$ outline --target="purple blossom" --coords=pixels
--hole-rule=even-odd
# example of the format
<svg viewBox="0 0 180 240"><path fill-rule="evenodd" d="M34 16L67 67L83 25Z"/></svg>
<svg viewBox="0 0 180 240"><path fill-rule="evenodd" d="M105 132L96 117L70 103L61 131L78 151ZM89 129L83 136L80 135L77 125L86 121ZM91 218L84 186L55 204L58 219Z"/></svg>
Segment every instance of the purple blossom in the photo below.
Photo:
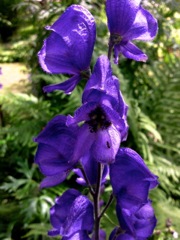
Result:
<svg viewBox="0 0 180 240"><path fill-rule="evenodd" d="M77 131L78 127L76 126L66 127L66 117L60 115L52 119L43 130L34 140L39 143L37 151L35 158L35 163L39 165L40 170L46 177L41 183L41 188L54 186L60 183L65 180L70 170L74 167L78 160L78 156L73 156L74 152L73 150L76 143L77 137Z"/></svg>
<svg viewBox="0 0 180 240"><path fill-rule="evenodd" d="M117 154L116 159L114 163L110 165L110 175L111 183L113 188L113 192L122 208L130 209L128 210L132 211L136 211L140 206L148 201L148 194L149 190L157 186L158 185L157 176L150 172L150 171L145 164L142 158L136 152L129 148L120 148ZM119 182L119 178L121 179Z"/></svg>
<svg viewBox="0 0 180 240"><path fill-rule="evenodd" d="M128 127L126 120L127 110L127 106L125 103L119 90L118 79L113 76L112 77L112 73L109 60L106 56L99 57L95 66L94 71L91 77L88 82L83 94L83 104L80 108L75 111L74 117L69 116L67 119L67 124L70 126L76 123L83 123L79 129L76 147L75 152L80 153L82 157L87 154L91 155L90 159L95 158L97 162L106 163L104 164L111 163L114 161L121 142L125 140L127 136Z"/></svg>
<svg viewBox="0 0 180 240"><path fill-rule="evenodd" d="M95 41L96 33L96 28L94 18L88 10L83 7L79 5L71 5L60 17L51 27L47 27L47 29L52 31L49 37L45 40L42 48L38 54L40 64L44 71L54 74L69 74L73 76L63 83L55 84L44 87L44 92L50 92L56 90L62 90L68 94L72 92L75 87L81 79L84 72L88 71L90 64L91 59Z"/></svg>
<svg viewBox="0 0 180 240"><path fill-rule="evenodd" d="M108 21L108 25L110 33L110 47L114 47L115 63L118 64L118 56L121 52L125 57L138 61L145 61L148 59L147 55L142 52L139 48L134 45L131 41L134 40L150 41L156 36L158 27L157 24L157 20L146 10L140 6L140 0L106 0L106 10Z"/></svg>
<svg viewBox="0 0 180 240"><path fill-rule="evenodd" d="M116 208L117 215L121 228L113 231L109 240L113 239L115 233L118 237L115 239L120 240L132 240L139 239L144 240L151 235L156 224L156 220L153 209L149 200L148 197L149 190L157 186L158 185L157 176L151 173L145 164L143 160L136 152L131 149L127 148L120 148L117 154L115 163L110 165L110 177L114 195L115 195L117 203Z"/></svg>
<svg viewBox="0 0 180 240"><path fill-rule="evenodd" d="M63 236L62 240L90 240L88 234L92 233L94 221L93 216L93 206L89 199L81 194L80 192L74 189L69 189L60 197L57 198L55 204L50 210L50 220L53 227L53 229L48 232L49 237L50 236L55 236L59 235Z"/></svg>
<svg viewBox="0 0 180 240"><path fill-rule="evenodd" d="M157 221L150 201L146 202L148 203L142 204L142 205L137 211L132 213L129 209L122 209L120 205L117 205L117 215L119 220L121 224L121 228L115 228L111 234L109 240L113 239L114 235L117 235L116 240L137 240L135 239L141 240L145 240L152 235L154 229Z"/></svg>

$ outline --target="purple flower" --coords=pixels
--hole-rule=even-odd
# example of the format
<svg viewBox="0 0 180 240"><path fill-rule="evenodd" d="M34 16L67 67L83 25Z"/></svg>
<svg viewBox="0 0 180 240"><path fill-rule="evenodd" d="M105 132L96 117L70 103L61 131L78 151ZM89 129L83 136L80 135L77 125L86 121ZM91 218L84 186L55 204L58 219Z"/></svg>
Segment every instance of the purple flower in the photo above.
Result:
<svg viewBox="0 0 180 240"><path fill-rule="evenodd" d="M90 12L83 7L79 5L71 5L60 17L52 26L47 28L47 29L52 31L49 37L45 40L42 48L38 54L40 64L44 71L54 74L60 74L60 73L73 75L73 76L63 83L51 85L44 87L44 92L50 92L56 90L62 90L68 94L72 92L75 87L81 79L84 72L88 71L90 64L91 59L95 41L96 33L96 28L94 19Z"/></svg>
<svg viewBox="0 0 180 240"><path fill-rule="evenodd" d="M81 194L80 192L74 189L68 189L61 197L57 197L55 205L50 209L50 220L53 227L53 229L48 232L49 237L50 236L55 236L59 235L63 236L62 240L90 240L88 234L92 233L94 221L93 216L93 206L89 199Z"/></svg>
<svg viewBox="0 0 180 240"><path fill-rule="evenodd" d="M120 148L116 156L116 161L110 165L110 177L114 195L115 195L117 203L116 208L117 215L121 228L113 231L111 235L110 240L112 239L115 234L119 237L115 238L118 240L133 240L137 239L144 240L151 235L156 224L156 220L153 209L149 200L148 197L149 190L157 186L158 185L157 176L151 173L145 164L143 160L136 152L131 149L127 148Z"/></svg>
<svg viewBox="0 0 180 240"><path fill-rule="evenodd" d="M75 152L79 152L81 156L85 156L87 154L91 154L90 159L95 158L97 162L106 163L104 164L111 163L114 161L121 142L122 141L126 140L127 134L128 129L126 120L127 110L127 106L124 101L119 91L118 79L112 76L112 72L110 66L110 62L106 56L102 56L98 58L98 59L96 64L94 68L94 72L88 82L83 95L83 104L75 113L74 117L69 116L67 119L67 123L70 127L71 124L80 123L84 122L79 129L77 142Z"/></svg>
<svg viewBox="0 0 180 240"><path fill-rule="evenodd" d="M117 235L116 240L137 240L135 239L141 240L145 240L152 235L154 229L156 225L157 221L150 201L146 202L148 203L142 204L142 205L137 211L132 213L129 209L122 209L120 205L117 205L117 214L119 221L121 225L121 228L115 228L111 234L109 240L113 239L114 235Z"/></svg>
<svg viewBox="0 0 180 240"><path fill-rule="evenodd" d="M129 148L120 148L117 154L116 159L114 163L110 165L110 177L114 195L115 195L118 200L118 204L123 208L128 209L132 212L137 210L140 206L148 201L148 196L149 190L157 186L158 185L157 176L150 172L150 171L145 164L142 158L136 152Z"/></svg>
<svg viewBox="0 0 180 240"><path fill-rule="evenodd" d="M37 151L35 158L35 163L39 165L40 170L46 177L41 183L41 188L54 186L60 183L65 180L70 170L74 167L78 160L78 156L73 156L74 152L73 150L76 143L77 133L77 126L73 126L69 127L66 126L66 117L60 115L52 119L43 130L34 140L39 143Z"/></svg>
<svg viewBox="0 0 180 240"><path fill-rule="evenodd" d="M140 6L140 0L106 0L106 10L108 21L108 25L110 33L110 47L114 47L115 63L118 64L118 56L121 52L125 57L138 61L146 61L148 58L146 54L145 54L137 47L130 41L135 40L149 41L153 39L156 35L158 27L156 19L146 10Z"/></svg>

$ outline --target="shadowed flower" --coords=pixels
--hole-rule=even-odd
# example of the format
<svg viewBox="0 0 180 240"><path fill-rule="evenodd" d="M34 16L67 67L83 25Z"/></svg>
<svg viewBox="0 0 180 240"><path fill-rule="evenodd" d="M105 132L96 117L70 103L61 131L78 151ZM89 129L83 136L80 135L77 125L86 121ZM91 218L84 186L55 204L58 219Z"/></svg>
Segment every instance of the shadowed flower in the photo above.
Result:
<svg viewBox="0 0 180 240"><path fill-rule="evenodd" d="M126 140L128 128L126 120L127 110L127 106L124 101L120 93L119 88L118 79L113 76L112 77L112 73L109 60L106 56L99 57L95 66L94 71L91 77L88 82L83 94L83 105L75 112L74 117L68 116L67 121L67 125L71 126L71 124L78 123L82 123L79 130L77 142L75 152L78 152L81 156L85 156L86 154L90 154L92 158L96 159L96 161L107 164L108 163L112 163L115 159L116 154L119 148L121 141Z"/></svg>
<svg viewBox="0 0 180 240"><path fill-rule="evenodd" d="M117 205L116 209L118 218L121 226L121 228L115 228L111 234L109 240L112 240L115 234L117 237L114 239L118 240L146 240L151 236L156 225L157 221L155 217L153 207L152 209L151 203L149 200L147 203L143 204L142 205L137 211L133 213L128 209L122 209L120 205L117 204Z"/></svg>
<svg viewBox="0 0 180 240"><path fill-rule="evenodd" d="M35 163L39 165L40 171L47 177L42 181L40 186L41 188L54 186L60 183L65 180L69 172L75 165L79 159L78 158L74 159L73 150L76 142L77 132L77 126L73 126L69 127L66 126L66 117L60 115L52 119L43 130L34 140L39 143L37 151L35 158Z"/></svg>
<svg viewBox="0 0 180 240"><path fill-rule="evenodd" d="M140 6L141 0L106 0L106 10L108 21L108 25L110 33L110 38L109 45L110 49L114 48L115 63L118 64L118 56L121 52L125 57L138 61L146 61L148 58L146 54L145 54L137 47L130 41L134 40L138 40L147 41L153 40L157 33L158 26L157 25L157 20L146 10Z"/></svg>
<svg viewBox="0 0 180 240"><path fill-rule="evenodd" d="M115 163L110 165L110 178L114 194L116 198L117 203L116 208L117 215L121 228L113 231L109 240L113 239L113 235L115 234L119 237L115 238L118 240L133 240L138 239L145 240L151 235L156 224L156 219L154 215L154 211L148 198L149 190L157 186L158 185L157 176L151 173L145 164L142 158L134 151L128 148L120 148L117 154Z"/></svg>
<svg viewBox="0 0 180 240"><path fill-rule="evenodd" d="M83 7L79 5L71 5L60 17L51 27L47 27L47 29L52 31L49 37L45 40L42 48L38 54L40 64L44 71L54 74L69 74L73 76L63 83L55 84L44 87L44 92L50 92L56 90L62 90L68 94L72 92L75 87L81 79L84 72L88 71L90 64L91 59L94 46L96 34L96 28L94 19L90 12Z"/></svg>
<svg viewBox="0 0 180 240"><path fill-rule="evenodd" d="M157 176L150 172L150 171L138 153L129 148L120 148L117 154L115 163L110 165L110 175L111 183L113 188L113 192L122 208L126 208L130 210L130 211L134 211L138 209L142 204L148 202L148 196L149 190L157 186L158 185ZM121 181L119 181L119 176L121 176Z"/></svg>
<svg viewBox="0 0 180 240"><path fill-rule="evenodd" d="M62 240L90 240L88 234L92 233L94 221L93 216L93 206L89 199L81 194L80 192L74 189L69 189L60 197L57 198L55 204L50 210L50 220L53 227L53 229L48 232L49 237L50 236L55 236L59 235L63 236Z"/></svg>

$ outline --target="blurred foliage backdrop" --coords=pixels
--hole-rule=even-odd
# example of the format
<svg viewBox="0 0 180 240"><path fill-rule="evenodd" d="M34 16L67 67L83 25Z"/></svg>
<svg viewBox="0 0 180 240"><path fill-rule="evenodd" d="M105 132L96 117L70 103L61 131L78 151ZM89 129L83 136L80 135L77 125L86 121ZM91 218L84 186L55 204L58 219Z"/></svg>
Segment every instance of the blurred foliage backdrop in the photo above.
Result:
<svg viewBox="0 0 180 240"><path fill-rule="evenodd" d="M44 38L49 34L44 27L53 23L69 4L81 4L89 9L95 17L97 25L97 39L93 56L92 68L99 54L107 54L108 36L104 6L104 0L0 0L0 63L19 62L26 64L29 75L29 81L24 94L14 94L10 93L0 94L0 167L1 171L0 178L0 239L8 240L12 239L43 240L49 239L46 232L50 228L49 221L49 209L53 202L55 197L70 187L76 187L75 176L71 175L61 186L40 191L39 186L42 176L33 161L36 148L33 138L37 135L52 117L58 114L71 114L81 103L80 96L82 92L81 83L71 95L67 96L60 92L55 92L48 94L42 93L42 86L64 80L66 76L54 76L46 74L40 69L37 58L37 53L41 48ZM114 73L120 79L121 89L129 106L128 120L130 128L128 140L122 145L131 147L142 155L150 169L159 177L160 184L158 188L152 191L151 196L158 220L158 224L152 239L165 240L170 240L177 237L175 232L180 232L180 162L179 158L180 136L180 130L179 126L180 114L179 101L180 91L180 4L179 0L149 1L145 0L141 3L157 17L159 24L159 34L152 43L137 43L149 56L147 63L140 63L125 59L121 57L119 66L113 66ZM102 221L102 226L109 233L116 222L113 203L110 209ZM105 201L110 190L107 183L107 189L104 194Z"/></svg>

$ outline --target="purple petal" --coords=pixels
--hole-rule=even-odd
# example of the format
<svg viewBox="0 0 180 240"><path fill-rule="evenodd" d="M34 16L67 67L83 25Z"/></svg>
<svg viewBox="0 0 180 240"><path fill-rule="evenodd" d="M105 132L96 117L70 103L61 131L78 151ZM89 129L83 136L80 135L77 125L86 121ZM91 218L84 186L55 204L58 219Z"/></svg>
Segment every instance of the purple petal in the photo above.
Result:
<svg viewBox="0 0 180 240"><path fill-rule="evenodd" d="M121 43L117 45L116 44L114 48L115 52L115 59L117 59L118 54L121 53L127 58L134 59L132 60L146 62L148 58L146 54L145 54L137 47L132 43L130 42L121 42Z"/></svg>
<svg viewBox="0 0 180 240"><path fill-rule="evenodd" d="M135 20L133 24L127 33L125 34L124 39L129 40L134 40L132 39L147 41L153 40L157 33L158 27L157 20L146 10L141 7L137 13Z"/></svg>
<svg viewBox="0 0 180 240"><path fill-rule="evenodd" d="M142 206L136 214L135 216L136 218L134 225L134 226L136 230L136 234L138 238L145 238L145 239L151 236L156 225L157 221L154 214L154 211L151 205L151 204L150 200L148 203Z"/></svg>
<svg viewBox="0 0 180 240"><path fill-rule="evenodd" d="M106 105L105 101L101 106L105 113L107 117L110 121L116 128L121 134L121 141L125 141L127 137L128 131L127 117L125 114L127 114L125 109L124 111L124 117L123 115L121 119L119 115L121 115L112 109L106 106ZM124 106L126 109L127 105L124 105Z"/></svg>
<svg viewBox="0 0 180 240"><path fill-rule="evenodd" d="M73 153L73 146L75 145L76 141L78 128L75 126L67 127L66 124L67 118L64 116L60 115L55 117L47 124L47 125L43 130L35 139L36 142L45 144L50 146L54 148L63 156L67 159L67 157L70 161Z"/></svg>
<svg viewBox="0 0 180 240"><path fill-rule="evenodd" d="M62 240L91 240L88 235L86 231L80 231L76 233L69 237L63 237Z"/></svg>
<svg viewBox="0 0 180 240"><path fill-rule="evenodd" d="M114 76L112 74L111 66L109 61L107 57L103 55L98 58L98 59L94 68L94 71L86 85L82 98L82 102L84 103L88 101L94 101L93 98L98 100L95 101L99 102L101 98L107 98L112 105L114 109L122 113L120 110L124 109L124 105L126 105L127 106L123 100L122 96L119 89L119 83L118 79Z"/></svg>
<svg viewBox="0 0 180 240"><path fill-rule="evenodd" d="M55 235L59 235L65 221L69 213L70 208L74 201L79 195L80 197L80 192L74 189L69 189L60 197L56 198L56 202L54 206L50 208L50 220L52 225L54 229L50 230L48 233L48 235L52 236L52 234L58 233ZM53 236L55 236L54 234Z"/></svg>
<svg viewBox="0 0 180 240"><path fill-rule="evenodd" d="M140 4L141 0L107 0L106 3L106 10L108 21L108 25L111 35L112 33L119 34L122 36L129 30L133 23L136 16L136 14L139 9Z"/></svg>
<svg viewBox="0 0 180 240"><path fill-rule="evenodd" d="M112 125L107 129L103 130L99 130L96 134L96 138L91 148L92 154L96 161L106 164L108 164L114 162L115 160L116 155L120 145L121 139L119 131Z"/></svg>
<svg viewBox="0 0 180 240"><path fill-rule="evenodd" d="M87 152L89 153L87 154L81 158L81 163L83 167L85 172L88 179L91 184L92 185L96 184L98 179L98 175L97 177L98 171L98 163L94 157L92 156L91 152ZM82 173L80 169L75 169L74 172L80 177L77 180L78 183L84 185L86 185L86 183L83 177ZM105 183L108 172L108 167L106 164L104 167L102 178L101 184L103 184Z"/></svg>
<svg viewBox="0 0 180 240"><path fill-rule="evenodd" d="M85 70L89 67L92 54L94 46L96 33L95 22L93 17L90 12L83 7L79 5L71 5L49 29L53 31L50 36L50 37L45 40L44 45L42 49L39 53L39 60L42 67L45 71L52 73L67 73L74 74L78 73L83 70Z"/></svg>
<svg viewBox="0 0 180 240"><path fill-rule="evenodd" d="M67 171L67 170L72 168L72 163L71 165L68 161L70 160L65 156L67 155L62 155L58 150L49 145L43 144L39 144L35 158L35 163L38 164L41 171L44 175L48 176L55 175L62 172Z"/></svg>
<svg viewBox="0 0 180 240"><path fill-rule="evenodd" d="M61 172L63 173L59 173L55 175L45 177L41 183L40 186L40 188L46 188L55 186L59 184L65 180L67 176L67 173L65 172Z"/></svg>
<svg viewBox="0 0 180 240"><path fill-rule="evenodd" d="M62 83L49 85L44 87L43 88L44 92L51 92L55 90L61 90L65 92L67 94L71 94L71 93L74 89L81 79L80 75L74 75L74 76L70 78Z"/></svg>
<svg viewBox="0 0 180 240"><path fill-rule="evenodd" d="M89 150L91 147L96 138L96 134L95 133L91 133L89 129L89 125L88 124L84 124L79 128L77 141L75 146L74 155L73 159L79 159L83 156L89 152Z"/></svg>
<svg viewBox="0 0 180 240"><path fill-rule="evenodd" d="M74 117L73 117L69 115L67 118L67 120L66 124L69 126L73 124L82 122L83 121L87 121L89 118L89 113L94 110L97 106L97 103L95 102L89 102L82 105L82 106L75 111Z"/></svg>
<svg viewBox="0 0 180 240"><path fill-rule="evenodd" d="M106 91L107 89L106 84L109 79L109 82L112 78L112 72L109 60L108 60L107 56L103 55L99 57L95 65L93 73L90 78L86 85L86 86L84 90L83 98L87 98L85 97L87 93L87 92L93 89L97 89L99 90ZM85 99L84 101L86 101Z"/></svg>
<svg viewBox="0 0 180 240"><path fill-rule="evenodd" d="M126 232L128 234L134 237L134 239L146 239L151 236L156 225L156 221L157 223L154 213L154 211L151 205L150 201L148 201L148 202L142 205L135 213L131 213L129 210L125 209L120 210L121 207L117 208L117 212L118 218L120 222L121 226ZM122 238L123 236L125 234L122 234Z"/></svg>
<svg viewBox="0 0 180 240"><path fill-rule="evenodd" d="M42 48L38 53L39 62L43 70L49 73L56 74L64 73L71 74L78 74L80 71L77 67L72 61L72 56L67 57L69 54L69 50L68 46L65 41L60 35L55 32L52 32L50 36L45 40Z"/></svg>
<svg viewBox="0 0 180 240"><path fill-rule="evenodd" d="M83 231L92 232L94 222L93 215L93 206L92 204L87 197L81 195L75 199L71 207L70 208L68 216L64 224L64 228L62 232L62 235L65 236L70 236L74 233L79 231Z"/></svg>
<svg viewBox="0 0 180 240"><path fill-rule="evenodd" d="M143 161L143 159L134 151L128 148L121 148L118 152L115 163L110 166L110 176L111 182L113 189L114 194L117 196L122 196L117 198L121 203L122 207L136 209L141 204L147 201L148 197L148 193L149 189L156 187L158 183L157 178L154 174L152 174Z"/></svg>

